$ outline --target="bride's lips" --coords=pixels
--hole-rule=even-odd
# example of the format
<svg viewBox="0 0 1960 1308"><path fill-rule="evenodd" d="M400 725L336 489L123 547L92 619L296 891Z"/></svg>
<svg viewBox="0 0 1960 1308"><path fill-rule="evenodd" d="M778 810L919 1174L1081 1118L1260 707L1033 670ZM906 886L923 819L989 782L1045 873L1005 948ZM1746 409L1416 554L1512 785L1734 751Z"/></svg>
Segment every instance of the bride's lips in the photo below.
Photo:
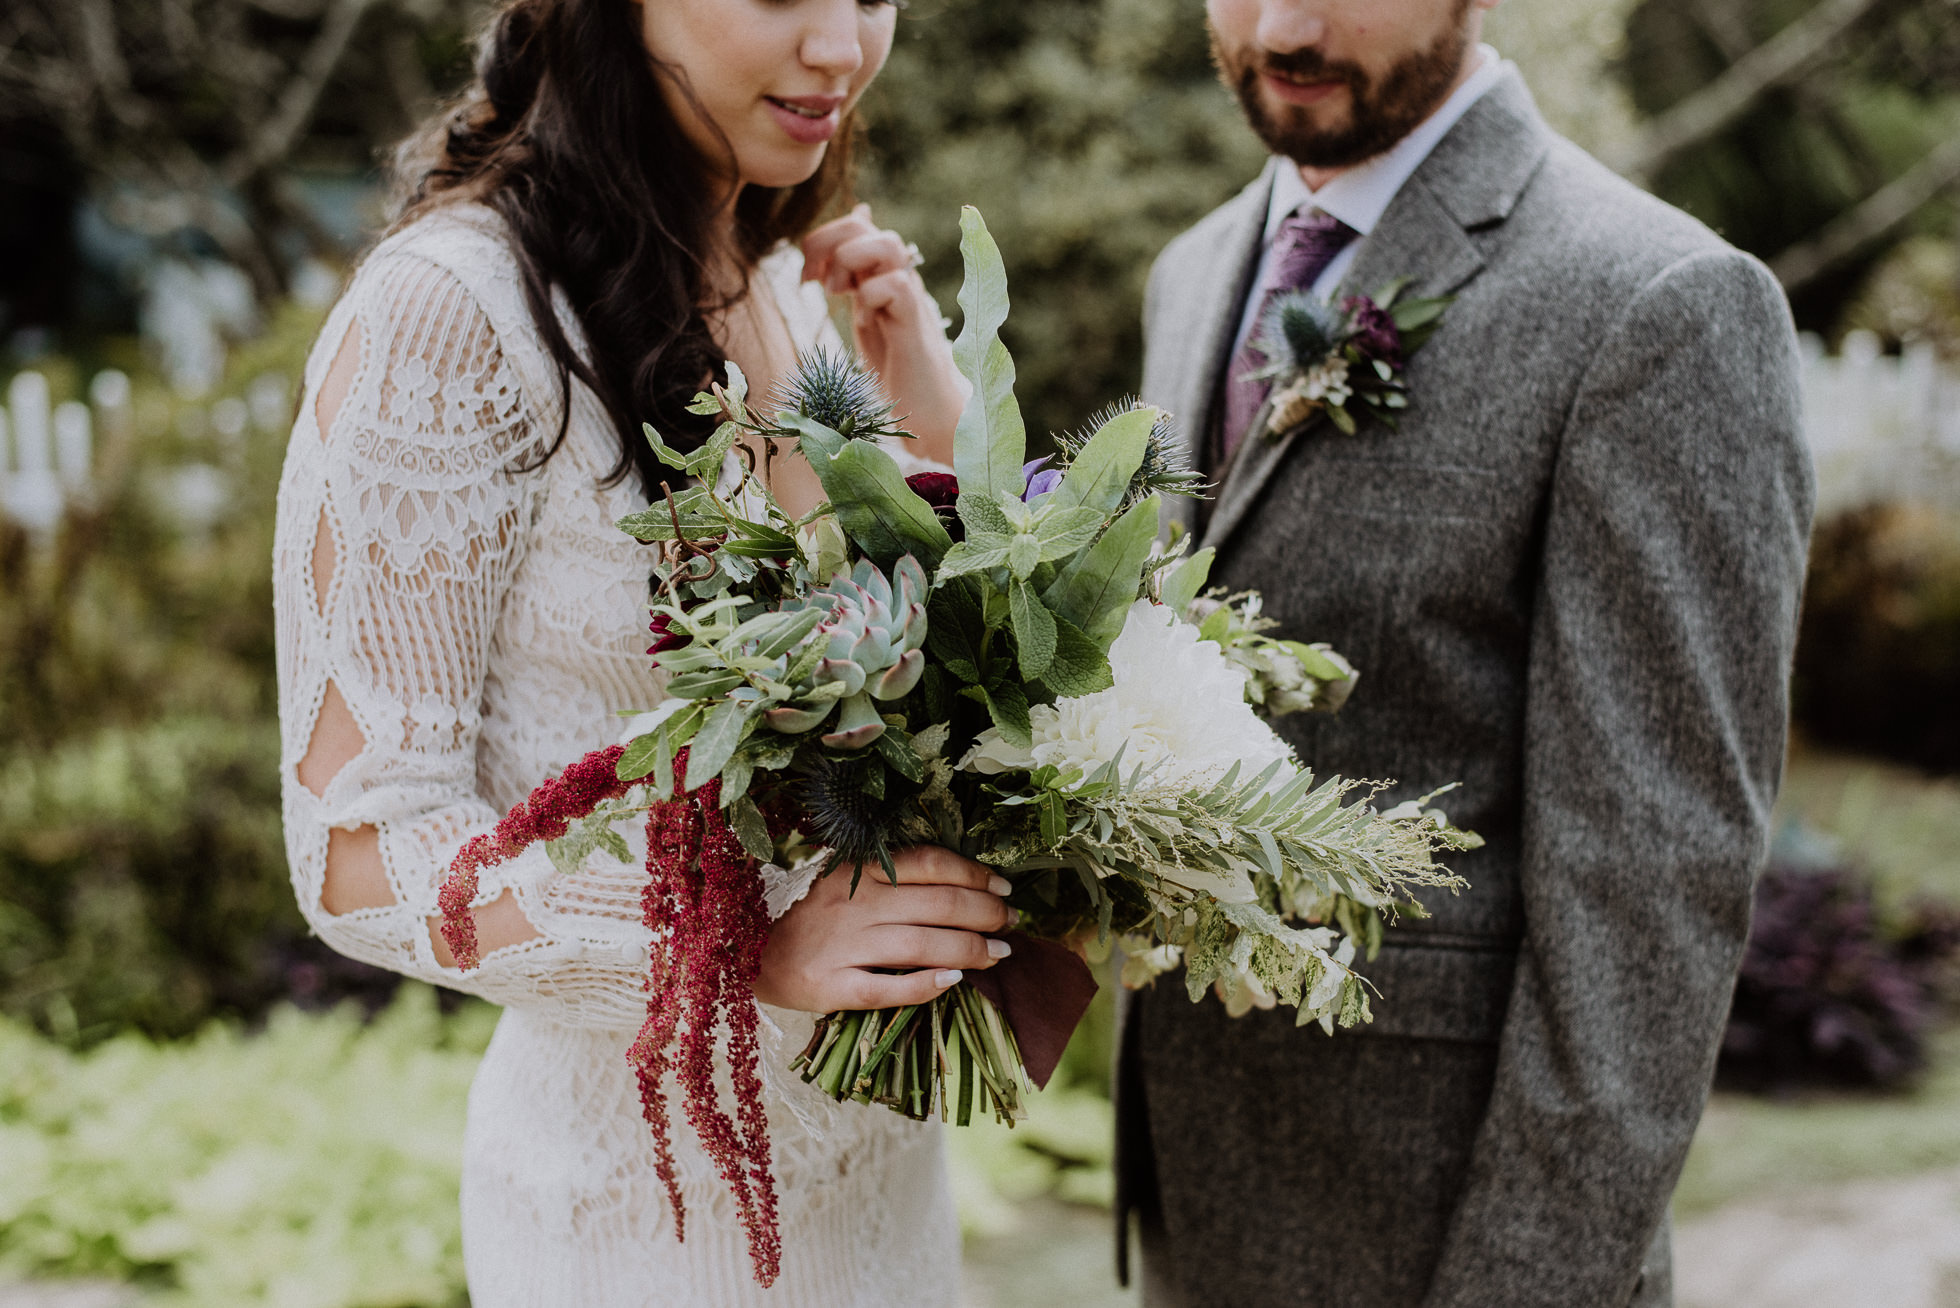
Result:
<svg viewBox="0 0 1960 1308"><path fill-rule="evenodd" d="M1285 102L1300 105L1319 104L1347 87L1347 81L1340 79L1333 79L1304 83L1293 81L1281 74L1267 72L1262 74L1262 81L1273 94Z"/></svg>
<svg viewBox="0 0 1960 1308"><path fill-rule="evenodd" d="M802 96L798 97L764 97L769 109L787 135L797 142L808 145L822 144L830 140L839 128L844 96Z"/></svg>

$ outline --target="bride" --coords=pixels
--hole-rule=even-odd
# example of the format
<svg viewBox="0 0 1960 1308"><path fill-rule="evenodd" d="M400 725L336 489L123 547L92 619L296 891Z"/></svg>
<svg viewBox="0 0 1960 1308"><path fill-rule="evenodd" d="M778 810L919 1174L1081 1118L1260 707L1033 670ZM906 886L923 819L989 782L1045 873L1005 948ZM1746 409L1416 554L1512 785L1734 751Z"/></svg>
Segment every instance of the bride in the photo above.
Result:
<svg viewBox="0 0 1960 1308"><path fill-rule="evenodd" d="M603 854L562 869L536 848L484 879L475 909L483 966L461 974L437 930L436 890L455 851L543 779L620 734L619 714L657 702L661 686L645 654L649 555L610 524L647 503L664 475L639 431L643 419L683 445L706 434L687 401L732 358L764 394L805 349L839 346L823 291L848 297L857 342L919 434L918 454L946 462L964 391L909 247L860 208L816 226L846 195L852 109L891 47L894 9L856 0L511 0L486 36L477 85L402 158L406 212L359 269L316 343L279 493L275 568L287 846L297 896L314 931L347 956L489 998L506 1008L470 1093L462 1188L465 1263L475 1305L914 1304L957 1301L958 1237L935 1127L828 1099L784 1071L818 1011L918 1004L1005 953L1005 882L942 849L907 850L898 887L867 876L853 898L842 876L808 886L771 868L772 932L755 991L777 1036L762 1055L781 1204L782 1279L766 1294L753 1282L743 1231L713 1165L683 1122L672 1131L689 1222L678 1243L625 1053L643 1018L651 936L641 923L641 869ZM773 492L794 513L813 506L819 488L800 459L775 458Z"/></svg>

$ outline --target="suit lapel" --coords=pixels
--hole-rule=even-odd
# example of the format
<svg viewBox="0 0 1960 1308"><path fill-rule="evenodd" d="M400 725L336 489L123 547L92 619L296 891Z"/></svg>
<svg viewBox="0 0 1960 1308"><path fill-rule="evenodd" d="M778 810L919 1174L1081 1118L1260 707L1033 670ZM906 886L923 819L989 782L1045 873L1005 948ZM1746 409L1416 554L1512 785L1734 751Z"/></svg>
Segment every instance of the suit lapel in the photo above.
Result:
<svg viewBox="0 0 1960 1308"><path fill-rule="evenodd" d="M1277 160L1273 160L1259 179L1233 200L1229 224L1206 252L1206 266L1191 269L1186 284L1202 289L1188 301L1192 310L1170 406L1179 423L1179 433L1188 467L1204 468L1206 444L1219 394L1218 380L1229 361L1245 299L1257 270ZM1169 502L1170 517L1193 529L1201 504L1197 499L1178 497Z"/></svg>
<svg viewBox="0 0 1960 1308"><path fill-rule="evenodd" d="M1354 264L1336 295L1377 294L1399 278L1412 279L1406 294L1423 297L1453 295L1480 273L1484 261L1469 231L1505 219L1546 153L1550 138L1521 79L1513 70L1478 101L1402 187L1374 231L1359 246ZM1204 531L1203 544L1221 547L1239 526L1293 446L1325 419L1315 417L1274 439L1248 434L1229 468ZM1266 418L1263 409L1251 430L1259 432ZM1384 430L1375 433L1382 439L1394 439Z"/></svg>

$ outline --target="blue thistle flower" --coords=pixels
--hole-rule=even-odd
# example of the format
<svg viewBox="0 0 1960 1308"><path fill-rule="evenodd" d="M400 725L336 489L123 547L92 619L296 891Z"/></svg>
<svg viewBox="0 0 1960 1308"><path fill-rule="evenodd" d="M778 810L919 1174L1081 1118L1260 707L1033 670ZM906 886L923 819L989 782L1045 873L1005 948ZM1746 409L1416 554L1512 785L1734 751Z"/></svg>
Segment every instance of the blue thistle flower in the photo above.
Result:
<svg viewBox="0 0 1960 1308"><path fill-rule="evenodd" d="M892 406L877 378L863 363L845 351L835 353L821 347L799 356L796 368L775 387L770 400L778 411L788 410L815 420L846 437L869 438L897 432L892 420Z"/></svg>
<svg viewBox="0 0 1960 1308"><path fill-rule="evenodd" d="M1274 374L1313 368L1326 360L1339 344L1346 319L1342 311L1306 291L1289 291L1278 296L1263 315L1258 346L1268 359L1268 368L1260 371Z"/></svg>

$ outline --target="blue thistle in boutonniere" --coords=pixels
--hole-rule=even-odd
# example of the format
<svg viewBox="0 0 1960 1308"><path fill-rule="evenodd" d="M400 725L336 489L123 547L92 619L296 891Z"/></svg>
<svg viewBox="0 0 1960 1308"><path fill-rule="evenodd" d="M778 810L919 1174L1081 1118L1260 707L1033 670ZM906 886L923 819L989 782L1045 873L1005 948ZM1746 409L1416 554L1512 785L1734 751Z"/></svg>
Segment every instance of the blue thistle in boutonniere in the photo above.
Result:
<svg viewBox="0 0 1960 1308"><path fill-rule="evenodd" d="M1323 411L1338 429L1352 435L1357 429L1357 410L1374 415L1394 430L1397 412L1408 407L1408 390L1402 378L1408 360L1435 331L1453 297L1402 300L1406 282L1397 282L1378 297L1348 296L1336 306L1302 290L1278 295L1259 323L1257 345L1269 362L1249 375L1275 383L1263 429L1267 439L1275 439Z"/></svg>

